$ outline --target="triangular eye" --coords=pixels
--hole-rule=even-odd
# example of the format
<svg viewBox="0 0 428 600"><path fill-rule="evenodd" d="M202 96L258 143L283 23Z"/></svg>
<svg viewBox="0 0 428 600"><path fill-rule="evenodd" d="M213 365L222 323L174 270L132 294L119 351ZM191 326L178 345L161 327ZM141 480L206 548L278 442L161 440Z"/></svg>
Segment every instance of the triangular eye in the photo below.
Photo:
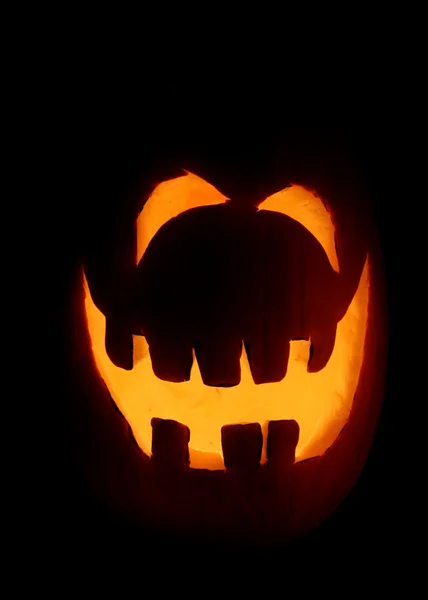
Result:
<svg viewBox="0 0 428 600"><path fill-rule="evenodd" d="M319 197L300 186L293 185L278 192L270 196L260 204L258 208L262 210L268 210L282 213L301 223L318 241L321 245L326 253L333 269L339 273L339 267L335 241L335 232L332 220L323 202Z"/></svg>
<svg viewBox="0 0 428 600"><path fill-rule="evenodd" d="M136 262L139 263L148 245L160 228L169 220L187 210L194 208L225 203L227 199L215 187L196 175L187 172L187 174L161 183L157 186L145 204L137 219L137 253Z"/></svg>

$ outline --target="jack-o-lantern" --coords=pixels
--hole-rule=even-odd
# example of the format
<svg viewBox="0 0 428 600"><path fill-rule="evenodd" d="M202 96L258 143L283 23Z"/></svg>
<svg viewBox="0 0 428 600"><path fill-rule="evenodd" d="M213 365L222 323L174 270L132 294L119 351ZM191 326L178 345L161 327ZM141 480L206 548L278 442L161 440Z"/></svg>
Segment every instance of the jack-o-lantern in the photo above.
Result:
<svg viewBox="0 0 428 600"><path fill-rule="evenodd" d="M273 168L260 177L245 171L248 182L215 161L211 163L190 152L148 178L127 205L119 203L104 243L87 241L70 305L70 336L79 400L71 408L87 481L102 502L137 524L229 542L246 540L258 544L291 540L322 522L347 495L364 465L382 403L386 342L385 297L377 235L362 174L343 147L316 145L306 141L286 147Z"/></svg>

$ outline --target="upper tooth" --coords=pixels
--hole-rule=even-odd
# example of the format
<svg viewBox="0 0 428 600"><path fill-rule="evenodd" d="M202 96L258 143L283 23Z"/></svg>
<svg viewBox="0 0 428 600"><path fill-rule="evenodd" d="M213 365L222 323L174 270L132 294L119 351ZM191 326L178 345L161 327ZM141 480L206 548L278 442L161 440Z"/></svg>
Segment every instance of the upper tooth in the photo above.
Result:
<svg viewBox="0 0 428 600"><path fill-rule="evenodd" d="M118 367L128 370L132 370L133 366L133 344L132 333L127 329L126 325L116 318L108 316L106 319L105 345L107 353L111 361Z"/></svg>
<svg viewBox="0 0 428 600"><path fill-rule="evenodd" d="M146 337L148 342L152 368L155 375L160 379L172 382L181 382L190 380L193 357L191 343L182 336L151 335L147 334Z"/></svg>
<svg viewBox="0 0 428 600"><path fill-rule="evenodd" d="M221 333L212 331L202 340L197 345L195 349L195 353L198 363L202 379L205 385L214 387L231 386L235 386L239 384L241 379L240 360L242 352L242 341L239 336L234 336L222 335Z"/></svg>
<svg viewBox="0 0 428 600"><path fill-rule="evenodd" d="M318 372L326 366L334 349L336 334L336 324L332 321L326 319L324 323L319 323L311 332L311 336L310 356L307 369L310 373Z"/></svg>

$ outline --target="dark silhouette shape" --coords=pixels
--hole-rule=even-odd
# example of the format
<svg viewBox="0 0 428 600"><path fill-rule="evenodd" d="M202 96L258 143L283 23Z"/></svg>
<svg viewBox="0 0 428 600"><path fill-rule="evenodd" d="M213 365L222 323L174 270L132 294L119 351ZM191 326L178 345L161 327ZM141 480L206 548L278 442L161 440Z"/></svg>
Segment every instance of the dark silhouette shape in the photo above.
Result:
<svg viewBox="0 0 428 600"><path fill-rule="evenodd" d="M135 284L136 218L153 189L160 182L182 175L186 169L202 177L231 199L227 220L220 208L218 219L226 221L215 225L216 211L196 212L194 226L212 232L215 238L206 237L204 250L192 231L193 242L187 241L180 251L183 260L187 251L194 272L187 271L187 281L195 286L195 295L181 288L182 296L175 294L176 309L170 301L171 316L161 323L152 308L152 315L159 325L144 325L158 375L175 381L187 378L191 362L191 347L195 348L205 381L217 381L218 385L236 384L240 379L237 359L243 340L249 350L255 381L276 381L284 376L288 349L288 341L297 337L312 338L310 369L318 370L326 364L334 344L336 323L345 312L357 289L367 252L367 241L371 235L366 217L367 200L364 179L344 139L338 134L319 130L293 130L276 141L227 140L227 144L220 143L219 137L165 144L162 148L152 147L144 157L133 156L129 164L125 162L102 174L107 180L97 193L100 197L99 209L85 224L82 241L82 260L94 302L106 317L106 349L112 361L122 368L131 369L133 365L132 348L131 291ZM286 217L261 210L255 217L255 209L268 195L295 183L319 193L332 215L336 231L335 238L340 270L339 278L331 270L322 251L305 230ZM147 291L153 305L155 295L159 314L170 296L175 277L165 263L160 271L169 272L170 283L157 281L151 262L158 262L147 258L145 267L158 291ZM215 295L223 293L223 305L207 306L207 288ZM156 250L159 260L168 253L167 246L174 247L173 237ZM204 306L203 302L189 310L196 297L205 298L205 326L198 317ZM195 316L185 336L178 317L185 323L187 311ZM212 364L220 365L223 360L224 378L209 373ZM253 328L243 325L243 312L252 317ZM243 230L244 224L252 220L254 216L254 231ZM298 310L305 314L304 322L299 323ZM225 290L235 289L225 302ZM184 299L188 298L186 311L181 309ZM270 343L262 342L264 330ZM262 272L266 272L266 281L261 285ZM288 322L280 325L279 315ZM222 286L213 285L214 280L222 282ZM170 365L163 371L162 362ZM103 193L109 201L103 204ZM177 231L174 236L185 238ZM299 305L306 298L304 307Z"/></svg>
<svg viewBox="0 0 428 600"><path fill-rule="evenodd" d="M313 349L308 369L317 372L325 366L333 350L337 323L347 307L341 305L340 282L319 242L298 222L277 212L234 209L231 203L188 210L164 224L151 241L137 268L126 312L130 318L128 330L145 335L148 341L154 373L160 378L171 381L189 380L194 347L204 383L211 386L236 385L240 382L240 359L243 341L247 348L254 381L260 383L281 381L286 373L290 343L295 338L311 338Z"/></svg>

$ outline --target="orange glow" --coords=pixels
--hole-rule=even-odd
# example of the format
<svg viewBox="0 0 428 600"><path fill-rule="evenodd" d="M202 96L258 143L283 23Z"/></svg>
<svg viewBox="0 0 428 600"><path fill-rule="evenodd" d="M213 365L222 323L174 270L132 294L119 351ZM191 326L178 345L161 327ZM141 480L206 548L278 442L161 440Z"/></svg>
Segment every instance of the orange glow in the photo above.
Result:
<svg viewBox="0 0 428 600"><path fill-rule="evenodd" d="M345 424L351 409L362 363L369 293L369 270L366 262L357 292L345 316L338 325L334 351L327 366L319 373L307 373L306 368L309 355L309 341L292 341L288 370L285 379L279 383L254 385L244 350L241 359L241 382L237 387L225 388L208 387L203 384L197 363L194 359L190 382L172 383L159 380L153 373L147 344L144 337L134 336L134 369L129 372L114 366L108 357L104 346L105 318L94 304L85 278L86 312L95 361L100 374L106 383L115 402L131 426L138 444L145 453L151 455L151 418L156 417L176 420L188 426L191 433L189 448L192 467L210 469L223 468L221 444L221 427L226 424L250 422L259 422L263 427L268 420L294 419L300 424L300 437L296 452L296 460L303 460L323 453L334 441ZM148 200L137 222L137 263L160 226L174 216L193 207L225 202L226 198L208 183L192 174L159 184ZM259 208L282 212L301 222L321 243L334 269L338 270L331 219L321 200L302 187L292 186L267 198Z"/></svg>

